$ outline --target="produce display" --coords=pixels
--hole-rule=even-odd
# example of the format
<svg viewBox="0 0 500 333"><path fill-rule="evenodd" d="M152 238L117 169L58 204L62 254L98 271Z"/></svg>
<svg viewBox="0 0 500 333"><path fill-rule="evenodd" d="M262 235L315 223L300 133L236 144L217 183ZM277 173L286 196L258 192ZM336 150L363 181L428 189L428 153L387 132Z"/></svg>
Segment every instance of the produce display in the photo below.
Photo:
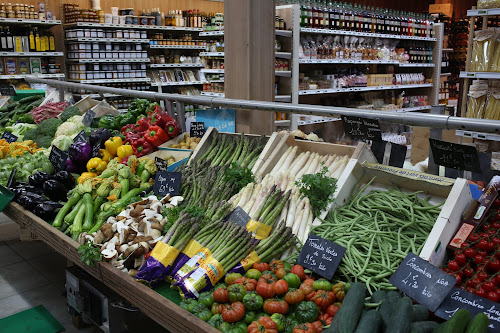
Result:
<svg viewBox="0 0 500 333"><path fill-rule="evenodd" d="M0 181L14 193L14 201L80 244L78 250L82 261L91 266L103 260L137 281L158 290L165 288L181 297L180 307L223 332L395 332L486 332L489 322L488 316L481 314L473 316L465 310L459 310L446 322L433 316L427 309L396 290L388 280L409 252L419 254L427 241L445 201L424 194L386 186L373 179L352 193L347 203L330 210L340 178L346 170L351 157L340 155L333 145L331 153L324 153L329 144L309 142L310 152L299 145L270 152L271 137L224 133L208 130L203 139L181 135L181 128L158 104L136 99L125 114L97 116L88 127L83 122L84 116L77 107L61 104L31 105L42 102L40 98L31 97L11 104L0 114L14 112L9 118L19 115L17 124L6 122L0 124L19 139L12 144L0 139ZM494 302L500 300L499 285L500 258L498 252L500 201L496 199L486 219L453 254L443 271L458 277L457 286ZM178 194L159 197L152 193L157 167L153 158L147 156L166 142L176 138L178 142L168 147L196 150L190 162L176 168L182 175ZM347 248L334 277L329 280L299 264L297 257L311 233ZM63 167L49 154L63 151ZM175 162L175 157L166 155L168 166ZM265 159L273 161L260 166L256 163ZM246 213L236 216L238 207Z"/></svg>

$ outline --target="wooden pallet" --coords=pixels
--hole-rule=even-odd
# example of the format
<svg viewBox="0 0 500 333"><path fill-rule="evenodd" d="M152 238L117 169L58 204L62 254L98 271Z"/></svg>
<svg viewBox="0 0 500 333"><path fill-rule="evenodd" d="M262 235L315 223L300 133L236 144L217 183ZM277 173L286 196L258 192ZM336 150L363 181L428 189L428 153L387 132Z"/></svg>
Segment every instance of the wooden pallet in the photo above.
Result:
<svg viewBox="0 0 500 333"><path fill-rule="evenodd" d="M131 277L105 262L97 263L95 267L88 266L80 261L80 256L77 251L78 243L35 215L22 208L19 204L12 202L2 211L15 222L31 231L41 240L72 262L79 266L139 309L145 314L167 329L172 332L204 332L215 333L219 331L146 286L137 282Z"/></svg>

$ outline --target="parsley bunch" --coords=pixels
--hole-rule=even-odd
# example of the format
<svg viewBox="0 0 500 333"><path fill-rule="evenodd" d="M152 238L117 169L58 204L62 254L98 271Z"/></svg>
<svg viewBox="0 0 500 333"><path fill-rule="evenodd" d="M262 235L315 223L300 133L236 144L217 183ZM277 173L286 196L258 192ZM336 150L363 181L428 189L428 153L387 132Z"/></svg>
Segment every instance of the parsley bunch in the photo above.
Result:
<svg viewBox="0 0 500 333"><path fill-rule="evenodd" d="M224 181L232 183L237 185L233 194L237 193L245 186L250 183L255 182L254 177L250 169L245 167L241 167L237 162L233 162L229 168L226 168L224 176Z"/></svg>
<svg viewBox="0 0 500 333"><path fill-rule="evenodd" d="M328 169L325 165L322 170L315 174L306 174L302 176L301 180L294 183L299 187L302 197L307 196L309 199L314 215L319 216L321 212L327 207L328 203L332 202L334 198L331 198L337 187L337 179L326 176Z"/></svg>
<svg viewBox="0 0 500 333"><path fill-rule="evenodd" d="M78 252L81 255L80 260L89 266L95 266L95 262L97 262L102 261L103 257L98 247L93 244L93 243L89 241L89 242L83 244L78 247Z"/></svg>

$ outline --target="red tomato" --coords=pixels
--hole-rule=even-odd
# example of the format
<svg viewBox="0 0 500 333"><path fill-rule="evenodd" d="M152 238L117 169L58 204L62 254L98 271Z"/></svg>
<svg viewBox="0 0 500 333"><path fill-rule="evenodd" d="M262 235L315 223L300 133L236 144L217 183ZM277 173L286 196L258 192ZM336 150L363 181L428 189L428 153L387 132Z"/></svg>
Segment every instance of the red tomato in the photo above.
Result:
<svg viewBox="0 0 500 333"><path fill-rule="evenodd" d="M287 282L283 280L278 280L274 285L274 289L276 294L279 295L283 295L287 292L289 287Z"/></svg>
<svg viewBox="0 0 500 333"><path fill-rule="evenodd" d="M481 271L477 274L477 278L482 281L486 281L489 277L488 273L484 272L485 271Z"/></svg>
<svg viewBox="0 0 500 333"><path fill-rule="evenodd" d="M478 254L474 256L474 263L476 264L480 264L484 262L485 257L482 255Z"/></svg>
<svg viewBox="0 0 500 333"><path fill-rule="evenodd" d="M315 333L320 333L324 331L323 327L322 329L323 323L320 321L316 321L312 323L313 328Z"/></svg>
<svg viewBox="0 0 500 333"><path fill-rule="evenodd" d="M487 267L492 271L495 273L499 271L500 269L500 261L495 258L494 258L488 262Z"/></svg>
<svg viewBox="0 0 500 333"><path fill-rule="evenodd" d="M269 265L266 263L262 263L258 262L260 263L254 263L253 267L252 268L259 270L261 273L267 270L269 270Z"/></svg>
<svg viewBox="0 0 500 333"><path fill-rule="evenodd" d="M245 313L245 308L242 302L235 302L229 305L226 305L222 313L222 318L227 322L232 323L236 322L240 320L244 317Z"/></svg>
<svg viewBox="0 0 500 333"><path fill-rule="evenodd" d="M470 248L466 248L464 251L465 256L470 259L474 257L475 253L474 249Z"/></svg>
<svg viewBox="0 0 500 333"><path fill-rule="evenodd" d="M304 295L303 290L299 289L290 289L286 294L284 300L289 304L295 304L299 303L304 300Z"/></svg>
<svg viewBox="0 0 500 333"><path fill-rule="evenodd" d="M456 260L453 260L448 263L448 267L450 270L455 272L459 270L460 269L460 265L459 264Z"/></svg>
<svg viewBox="0 0 500 333"><path fill-rule="evenodd" d="M333 304L331 305L329 305L326 311L326 312L330 317L334 317L338 311L339 309L339 307Z"/></svg>
<svg viewBox="0 0 500 333"><path fill-rule="evenodd" d="M474 268L473 270L470 266L466 267L463 271L464 276L470 278L468 277L472 277L475 273Z"/></svg>
<svg viewBox="0 0 500 333"><path fill-rule="evenodd" d="M313 301L320 307L326 307L332 304L335 300L335 296L333 292L329 292L322 290L318 290L313 298Z"/></svg>
<svg viewBox="0 0 500 333"><path fill-rule="evenodd" d="M487 295L486 291L481 287L477 289L476 289L474 293L475 294L481 297L486 297Z"/></svg>
<svg viewBox="0 0 500 333"><path fill-rule="evenodd" d="M464 265L467 260L466 256L464 255L466 254L460 253L455 256L455 261L460 265Z"/></svg>
<svg viewBox="0 0 500 333"><path fill-rule="evenodd" d="M292 265L290 272L295 274L303 281L305 278L304 268L300 265L294 265L293 267Z"/></svg>
<svg viewBox="0 0 500 333"><path fill-rule="evenodd" d="M495 290L495 284L494 282L490 280L491 281L487 281L482 284L482 287L486 290L484 291L490 292Z"/></svg>
<svg viewBox="0 0 500 333"><path fill-rule="evenodd" d="M498 303L500 300L500 296L498 292L490 291L489 293L488 291L486 298L487 298L492 301Z"/></svg>
<svg viewBox="0 0 500 333"><path fill-rule="evenodd" d="M293 333L315 333L315 331L311 323L303 323L305 324L301 324L293 328Z"/></svg>
<svg viewBox="0 0 500 333"><path fill-rule="evenodd" d="M278 313L284 315L288 312L289 308L289 306L287 302L281 300L275 299L266 299L263 304L263 308L266 313L271 314Z"/></svg>
<svg viewBox="0 0 500 333"><path fill-rule="evenodd" d="M225 303L229 302L229 299L227 291L225 288L220 287L213 292L213 295L215 302L220 303Z"/></svg>
<svg viewBox="0 0 500 333"><path fill-rule="evenodd" d="M263 282L259 282L257 285L256 290L257 294L264 298L265 299L274 297L275 293L275 290L273 285L268 283Z"/></svg>

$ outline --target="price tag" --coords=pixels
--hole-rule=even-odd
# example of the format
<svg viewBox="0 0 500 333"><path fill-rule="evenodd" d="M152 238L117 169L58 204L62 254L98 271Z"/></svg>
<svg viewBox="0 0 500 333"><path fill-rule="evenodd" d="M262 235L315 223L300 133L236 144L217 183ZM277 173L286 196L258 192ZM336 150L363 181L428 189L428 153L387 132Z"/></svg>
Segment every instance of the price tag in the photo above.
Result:
<svg viewBox="0 0 500 333"><path fill-rule="evenodd" d="M400 290L419 303L423 305L433 312L437 309L451 290L455 285L457 280L453 277L445 273L438 268L414 254L410 252L402 262L388 281Z"/></svg>
<svg viewBox="0 0 500 333"><path fill-rule="evenodd" d="M66 161L68 157L68 153L65 152L54 146L53 145L49 156L49 161L53 164L54 168L58 171L64 170L66 165Z"/></svg>
<svg viewBox="0 0 500 333"><path fill-rule="evenodd" d="M450 168L462 170L466 170L476 172L481 172L478 153L476 147L447 142L433 139L429 139L434 161L437 165L441 165Z"/></svg>
<svg viewBox="0 0 500 333"><path fill-rule="evenodd" d="M490 319L488 331L489 333L500 332L500 304L454 287L435 312L435 315L441 318L448 320L454 313L460 309L467 309L471 314L471 318L481 312L485 313Z"/></svg>
<svg viewBox="0 0 500 333"><path fill-rule="evenodd" d="M87 135L83 129L73 140L75 142L87 142L88 137L87 136Z"/></svg>
<svg viewBox="0 0 500 333"><path fill-rule="evenodd" d="M202 138L205 133L205 126L204 122L192 122L190 128L190 137L197 137Z"/></svg>
<svg viewBox="0 0 500 333"><path fill-rule="evenodd" d="M88 110L85 114L82 121L85 126L89 127L94 119L96 115L96 113L94 111L90 110Z"/></svg>
<svg viewBox="0 0 500 333"><path fill-rule="evenodd" d="M155 157L155 163L158 171L167 171L167 169L168 165L167 160L157 157Z"/></svg>
<svg viewBox="0 0 500 333"><path fill-rule="evenodd" d="M359 117L345 116L341 116L345 134L351 138L357 140L363 140L382 141L381 132L378 120L363 118Z"/></svg>
<svg viewBox="0 0 500 333"><path fill-rule="evenodd" d="M251 218L241 207L237 206L233 211L224 218L224 221L231 221L235 223L244 227L246 227Z"/></svg>
<svg viewBox="0 0 500 333"><path fill-rule="evenodd" d="M99 140L92 148L92 157L98 157L99 155L99 151L101 148L101 140Z"/></svg>
<svg viewBox="0 0 500 333"><path fill-rule="evenodd" d="M156 173L154 182L154 186L153 190L155 195L162 196L169 194L172 196L180 195L179 194L181 184L182 172L174 172L160 171Z"/></svg>
<svg viewBox="0 0 500 333"><path fill-rule="evenodd" d="M339 265L346 250L346 248L327 240L313 234L309 234L309 236L298 256L297 263L305 267L329 280L332 278Z"/></svg>
<svg viewBox="0 0 500 333"><path fill-rule="evenodd" d="M0 94L4 96L16 96L17 94L13 86L11 85L0 85Z"/></svg>
<svg viewBox="0 0 500 333"><path fill-rule="evenodd" d="M1 138L6 140L9 143L16 142L18 138L18 137L14 135L10 132L6 131L5 130Z"/></svg>

